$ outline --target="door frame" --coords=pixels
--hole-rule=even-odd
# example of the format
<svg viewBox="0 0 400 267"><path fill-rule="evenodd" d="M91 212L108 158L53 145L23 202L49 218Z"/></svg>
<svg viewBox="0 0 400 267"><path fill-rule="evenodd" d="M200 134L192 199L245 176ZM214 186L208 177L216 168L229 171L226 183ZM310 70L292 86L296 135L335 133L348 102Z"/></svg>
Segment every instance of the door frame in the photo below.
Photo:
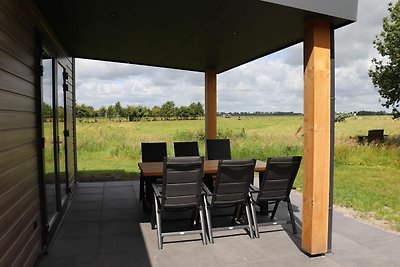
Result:
<svg viewBox="0 0 400 267"><path fill-rule="evenodd" d="M43 77L42 54L43 48L53 57L52 66L52 87L53 97L52 101L53 105L53 138L57 143L62 137L65 143L64 132L59 139L58 125L54 122L58 122L59 118L58 109L58 94L57 69L61 63L58 59L59 54L52 44L43 33L36 29L35 32L35 46L36 84L36 100L37 141L39 184L41 224L42 240L42 249L45 254L52 244L53 238L59 227L66 210L69 204L69 200L71 193L68 182L68 177L66 180L66 196L62 201L60 192L61 188L60 185L59 165L64 164L67 166L66 162L60 163L59 158L59 154L60 144L53 144L55 178L56 186L56 212L53 219L49 224L48 220L46 196L46 185L44 177L45 173L45 157L44 128L43 87ZM63 90L64 98L64 117L66 112L65 105L65 90ZM64 118L64 129L66 122ZM66 145L63 149L67 150ZM69 160L66 156L65 161ZM63 85L65 81L63 77Z"/></svg>

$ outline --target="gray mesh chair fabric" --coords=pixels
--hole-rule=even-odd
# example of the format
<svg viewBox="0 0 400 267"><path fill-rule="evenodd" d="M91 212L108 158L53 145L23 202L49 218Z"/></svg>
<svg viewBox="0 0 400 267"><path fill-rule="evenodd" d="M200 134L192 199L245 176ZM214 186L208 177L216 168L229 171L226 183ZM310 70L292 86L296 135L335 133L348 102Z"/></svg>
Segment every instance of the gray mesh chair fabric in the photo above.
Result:
<svg viewBox="0 0 400 267"><path fill-rule="evenodd" d="M174 142L174 145L175 157L192 156L199 156L199 153L198 142Z"/></svg>
<svg viewBox="0 0 400 267"><path fill-rule="evenodd" d="M205 228L201 190L202 186L203 166L203 158L199 157L177 157L173 158L165 158L163 168L163 181L162 185L157 184L153 184L154 192L154 214L156 218L158 239L158 245L161 250L163 246L163 239L165 236L185 234L187 232L173 232L163 233L161 223L162 213L167 211L171 212L184 209L194 209L194 211L200 215L201 230L186 231L189 233L200 233L202 236L203 244L206 243L205 237L206 235Z"/></svg>
<svg viewBox="0 0 400 267"><path fill-rule="evenodd" d="M163 162L165 156L167 158L167 146L165 142L160 142L156 143L141 143L142 162ZM157 177L145 177L140 176L140 185L139 200L144 200L145 196L146 198L143 204L144 210L147 210L147 203L152 203L152 193L151 195L152 189L151 184L156 181ZM147 191L150 193L146 195ZM146 191L145 189L146 186Z"/></svg>
<svg viewBox="0 0 400 267"><path fill-rule="evenodd" d="M210 160L229 160L231 159L231 155L230 140L228 139L208 139L206 140L207 154L207 158Z"/></svg>
<svg viewBox="0 0 400 267"><path fill-rule="evenodd" d="M251 204L256 237L259 237L258 225L256 216L254 204L272 203L276 203L272 211L271 218L272 220L274 218L279 204L282 201L286 202L294 234L297 233L290 197L290 193L300 165L302 157L298 156L291 157L282 157L268 158L267 163L266 170L259 189L251 185L251 198L252 206Z"/></svg>
<svg viewBox="0 0 400 267"><path fill-rule="evenodd" d="M211 192L208 188L204 188L206 194L204 197L206 217L208 226L208 231L210 242L213 243L213 231L228 230L236 228L243 228L248 229L251 238L253 238L252 219L250 214L249 191L250 183L253 181L255 165L255 160L251 159L247 159L243 160L220 160L219 162L218 169L213 192ZM210 208L217 207L231 207L235 205L237 211L239 207L246 206L247 225L238 225L235 227L230 226L228 227L213 228L211 223Z"/></svg>

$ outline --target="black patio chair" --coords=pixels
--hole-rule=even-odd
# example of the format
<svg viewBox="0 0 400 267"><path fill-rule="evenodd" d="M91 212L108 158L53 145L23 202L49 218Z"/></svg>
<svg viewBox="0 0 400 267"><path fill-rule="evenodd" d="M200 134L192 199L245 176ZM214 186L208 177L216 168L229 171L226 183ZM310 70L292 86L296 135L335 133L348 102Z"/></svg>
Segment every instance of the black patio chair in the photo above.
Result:
<svg viewBox="0 0 400 267"><path fill-rule="evenodd" d="M174 142L174 145L175 157L190 156L199 156L199 153L198 142Z"/></svg>
<svg viewBox="0 0 400 267"><path fill-rule="evenodd" d="M157 143L141 143L142 158L142 162L163 162L165 157L167 157L167 146L165 142L159 142ZM147 203L152 203L152 194L148 194L144 200L146 192L152 192L152 188L151 184L156 181L158 177L146 177L140 176L140 185L139 200L143 200L143 206L146 211L147 207ZM147 191L145 192L145 186Z"/></svg>
<svg viewBox="0 0 400 267"><path fill-rule="evenodd" d="M263 225L268 225L282 223L292 223L293 233L297 235L296 225L294 217L293 210L290 199L290 195L294 181L298 172L302 157L300 156L294 156L292 157L282 157L268 158L267 163L266 170L259 189L252 185L251 186L251 206L254 225L255 234L258 239L259 233L258 226ZM271 214L270 218L274 219L278 206L281 201L287 202L288 211L290 217L290 221L275 221L264 223L257 223L257 218L255 208L255 204L259 205L267 203L268 204L275 204Z"/></svg>
<svg viewBox="0 0 400 267"><path fill-rule="evenodd" d="M162 185L158 184L153 184L154 194L154 201L152 219L152 225L154 225L154 215L156 219L159 250L163 248L163 238L167 236L198 233L202 235L203 244L206 244L206 233L204 219L204 209L201 191L202 187L203 165L204 159L201 157L176 157L172 158L165 158L163 168L163 181ZM201 226L201 230L195 230L163 233L161 224L162 214L165 212L179 211L193 209L196 216L199 214L199 218ZM195 217L191 222L198 220Z"/></svg>
<svg viewBox="0 0 400 267"><path fill-rule="evenodd" d="M212 192L204 185L203 187L205 192L204 199L209 238L210 242L213 243L213 232L215 231L230 230L239 228L248 230L251 238L254 238L253 232L252 219L250 212L249 191L250 183L253 181L255 165L255 160L249 159L243 160L220 160L218 166L218 170L215 182L214 192ZM216 207L235 207L235 213L232 217L232 221L240 221L240 216L237 214L243 205L246 207L247 225L239 225L215 228L212 227L210 209Z"/></svg>
<svg viewBox="0 0 400 267"><path fill-rule="evenodd" d="M230 140L228 139L208 139L206 140L207 158L209 160L231 160L231 155ZM204 178L204 182L211 191L213 190L213 181L215 178L215 174L214 176L212 175L206 174Z"/></svg>
<svg viewBox="0 0 400 267"><path fill-rule="evenodd" d="M231 155L230 140L228 139L207 139L206 141L207 155L207 159L212 160L229 160L231 159Z"/></svg>

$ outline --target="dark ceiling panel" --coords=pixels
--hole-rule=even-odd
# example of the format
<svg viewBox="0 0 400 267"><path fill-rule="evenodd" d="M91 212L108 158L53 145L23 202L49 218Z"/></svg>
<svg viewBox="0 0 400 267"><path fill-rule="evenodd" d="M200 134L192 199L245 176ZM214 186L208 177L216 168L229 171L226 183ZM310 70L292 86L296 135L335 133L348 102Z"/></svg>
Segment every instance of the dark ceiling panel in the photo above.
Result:
<svg viewBox="0 0 400 267"><path fill-rule="evenodd" d="M115 0L111 1L97 0L36 0L39 6L72 57L106 60L197 71L203 71L208 68L215 68L219 73L265 55L302 41L303 22L307 17L319 15L306 10L268 2L288 2L289 0L260 1L256 0L215 0L189 1L185 0L151 1ZM328 17L338 27L348 24L352 20Z"/></svg>

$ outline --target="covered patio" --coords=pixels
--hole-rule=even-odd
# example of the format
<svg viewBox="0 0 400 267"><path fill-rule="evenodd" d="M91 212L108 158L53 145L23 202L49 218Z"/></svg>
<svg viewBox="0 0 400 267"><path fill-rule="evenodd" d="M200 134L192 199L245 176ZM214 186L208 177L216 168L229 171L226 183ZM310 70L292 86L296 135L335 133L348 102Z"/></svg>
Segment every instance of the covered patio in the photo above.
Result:
<svg viewBox="0 0 400 267"><path fill-rule="evenodd" d="M245 63L280 50L300 42L304 42L304 194L302 212L303 227L301 248L309 255L318 255L331 251L332 201L334 125L333 127L335 82L334 75L334 30L355 21L357 16L357 0L325 1L314 0L300 1L284 0L246 1L174 1L151 3L137 1L99 2L63 1L59 3L43 0L38 0L38 5L66 49L73 57L132 63L201 72L205 74L205 132L206 138L212 139L217 137L217 75Z"/></svg>
<svg viewBox="0 0 400 267"><path fill-rule="evenodd" d="M279 225L261 227L260 239L252 239L243 231L234 231L234 233L221 232L215 240L215 244L203 245L198 235L174 238L170 237L162 250L158 250L156 231L151 229L148 214L143 213L139 197L139 181L78 183L65 218L48 254L41 257L37 267L65 266L84 267L95 266L206 266L328 266L399 266L400 237L337 212L333 213L334 224L333 229L333 253L318 257L309 257L301 251L301 223L302 197L300 193L291 194L299 233L294 236L289 224L283 228ZM288 217L286 207L281 205L276 218L284 218Z"/></svg>

